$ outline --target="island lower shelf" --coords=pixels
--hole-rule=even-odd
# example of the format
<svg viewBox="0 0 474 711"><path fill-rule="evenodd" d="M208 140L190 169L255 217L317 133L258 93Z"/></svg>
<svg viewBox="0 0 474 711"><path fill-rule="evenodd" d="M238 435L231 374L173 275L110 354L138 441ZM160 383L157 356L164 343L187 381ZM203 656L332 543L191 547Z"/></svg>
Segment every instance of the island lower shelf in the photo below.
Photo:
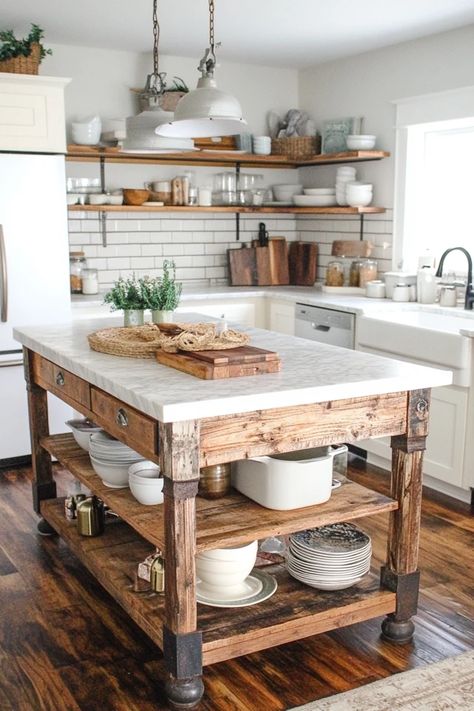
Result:
<svg viewBox="0 0 474 711"><path fill-rule="evenodd" d="M304 585L293 579L282 565L264 567L278 580L278 590L270 599L248 608L231 609L206 607L198 604L198 628L203 634L203 663L207 665L306 637L394 612L396 604L396 594L380 587L378 577L373 571L357 585L343 591L323 592ZM91 539L78 534L75 521L68 521L64 514L64 499L51 499L41 502L41 513L83 563L149 637L162 649L163 645L164 596L151 593L136 593L132 590L137 563L153 551L153 546L124 522L116 521L107 524L103 535Z"/></svg>
<svg viewBox="0 0 474 711"><path fill-rule="evenodd" d="M197 551L227 546L238 545L273 535L282 535L312 527L344 521L352 521L365 516L396 510L399 504L394 500L353 482L348 482L335 491L327 503L286 511L278 511L265 508L236 492L217 500L196 499L196 509ZM120 489L109 489L94 472L88 454L76 444L71 433L45 437L40 444L93 493L102 499L106 504L147 541L165 551L165 534L163 506L143 506L136 501L128 488Z"/></svg>

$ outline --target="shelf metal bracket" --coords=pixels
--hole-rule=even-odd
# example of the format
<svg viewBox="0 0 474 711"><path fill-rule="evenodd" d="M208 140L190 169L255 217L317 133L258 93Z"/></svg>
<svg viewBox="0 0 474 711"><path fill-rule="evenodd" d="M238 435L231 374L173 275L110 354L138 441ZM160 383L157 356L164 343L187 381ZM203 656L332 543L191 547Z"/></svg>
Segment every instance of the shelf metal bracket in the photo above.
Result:
<svg viewBox="0 0 474 711"><path fill-rule="evenodd" d="M102 245L103 247L107 247L107 215L106 211L100 211L99 213L100 217L101 229L102 241Z"/></svg>
<svg viewBox="0 0 474 711"><path fill-rule="evenodd" d="M240 213L236 211L235 215L236 223L236 241L240 241ZM235 166L236 179L236 183L237 191L239 188L239 182L241 167L241 165L238 161Z"/></svg>
<svg viewBox="0 0 474 711"><path fill-rule="evenodd" d="M360 233L359 231L360 237L360 241L363 241L364 237L364 213L360 213Z"/></svg>
<svg viewBox="0 0 474 711"><path fill-rule="evenodd" d="M100 163L100 182L101 192L104 193L106 192L105 187L105 158L102 154L99 159Z"/></svg>

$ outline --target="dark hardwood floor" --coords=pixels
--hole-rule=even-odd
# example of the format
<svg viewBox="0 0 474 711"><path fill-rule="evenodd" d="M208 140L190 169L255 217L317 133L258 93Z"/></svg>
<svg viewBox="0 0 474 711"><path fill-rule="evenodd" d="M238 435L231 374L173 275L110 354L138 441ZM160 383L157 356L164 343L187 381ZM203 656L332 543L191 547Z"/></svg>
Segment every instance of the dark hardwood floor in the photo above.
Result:
<svg viewBox="0 0 474 711"><path fill-rule="evenodd" d="M30 501L29 469L0 472L0 711L149 711L167 708L161 682L164 670L160 653L58 538L43 538L36 534L36 520ZM422 588L414 643L398 647L380 640L380 618L206 668L204 674L206 693L200 708L207 711L279 711L359 686L394 673L450 657L474 648L474 574L472 564L474 521L466 505L450 505L426 498L424 502L420 561ZM387 517L383 515L358 522L372 535L375 559L383 560ZM353 460L350 477L386 493L387 478L375 469L367 470L361 460ZM67 482L68 474L60 473L61 489Z"/></svg>

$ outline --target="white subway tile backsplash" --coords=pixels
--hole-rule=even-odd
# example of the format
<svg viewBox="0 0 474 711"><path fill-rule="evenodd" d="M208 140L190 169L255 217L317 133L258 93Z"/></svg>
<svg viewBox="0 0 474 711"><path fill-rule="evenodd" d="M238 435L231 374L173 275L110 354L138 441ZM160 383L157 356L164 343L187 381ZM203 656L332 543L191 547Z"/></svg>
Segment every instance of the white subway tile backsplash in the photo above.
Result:
<svg viewBox="0 0 474 711"><path fill-rule="evenodd" d="M113 257L103 261L107 261L107 269L120 269L118 270L127 269L131 268L130 257Z"/></svg>
<svg viewBox="0 0 474 711"><path fill-rule="evenodd" d="M150 257L130 257L130 267L133 269L145 269L152 268L156 265L153 257Z"/></svg>
<svg viewBox="0 0 474 711"><path fill-rule="evenodd" d="M158 244L145 244L141 246L141 252L142 256L161 256L163 253L163 246Z"/></svg>
<svg viewBox="0 0 474 711"><path fill-rule="evenodd" d="M163 245L163 255L168 256L184 255L184 245L180 244L176 244L172 243L173 244L167 244Z"/></svg>

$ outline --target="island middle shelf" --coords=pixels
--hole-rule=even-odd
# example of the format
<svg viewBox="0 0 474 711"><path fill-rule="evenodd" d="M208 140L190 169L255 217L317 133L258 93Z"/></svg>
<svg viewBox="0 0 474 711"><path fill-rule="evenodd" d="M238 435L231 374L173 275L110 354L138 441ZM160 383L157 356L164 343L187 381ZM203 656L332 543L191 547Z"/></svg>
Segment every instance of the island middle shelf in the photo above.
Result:
<svg viewBox="0 0 474 711"><path fill-rule="evenodd" d="M265 508L236 491L220 499L208 500L200 497L196 498L197 551L234 546L275 535L282 535L312 527L353 520L366 516L396 510L399 504L392 499L353 482L349 481L334 491L329 501L323 504L285 511L279 511ZM163 506L143 506L136 501L128 488L112 489L106 486L93 470L88 454L75 443L72 434L60 434L43 438L40 444L79 480L146 540L164 551L165 542Z"/></svg>
<svg viewBox="0 0 474 711"><path fill-rule="evenodd" d="M348 589L328 592L319 591L298 582L290 576L283 565L270 565L263 568L277 579L278 589L273 597L254 606L241 608L217 608L198 605L198 628L203 634L203 664L207 665L327 631L343 626L393 612L395 608L395 593L380 587L378 575L374 570L364 577L361 582ZM76 521L67 521L64 515L64 499L52 499L41 502L41 513L82 562L152 640L163 650L164 596L153 593L136 593L133 589L137 563L153 551L153 547L124 522L106 523L104 535L93 538L82 537L77 531Z"/></svg>

